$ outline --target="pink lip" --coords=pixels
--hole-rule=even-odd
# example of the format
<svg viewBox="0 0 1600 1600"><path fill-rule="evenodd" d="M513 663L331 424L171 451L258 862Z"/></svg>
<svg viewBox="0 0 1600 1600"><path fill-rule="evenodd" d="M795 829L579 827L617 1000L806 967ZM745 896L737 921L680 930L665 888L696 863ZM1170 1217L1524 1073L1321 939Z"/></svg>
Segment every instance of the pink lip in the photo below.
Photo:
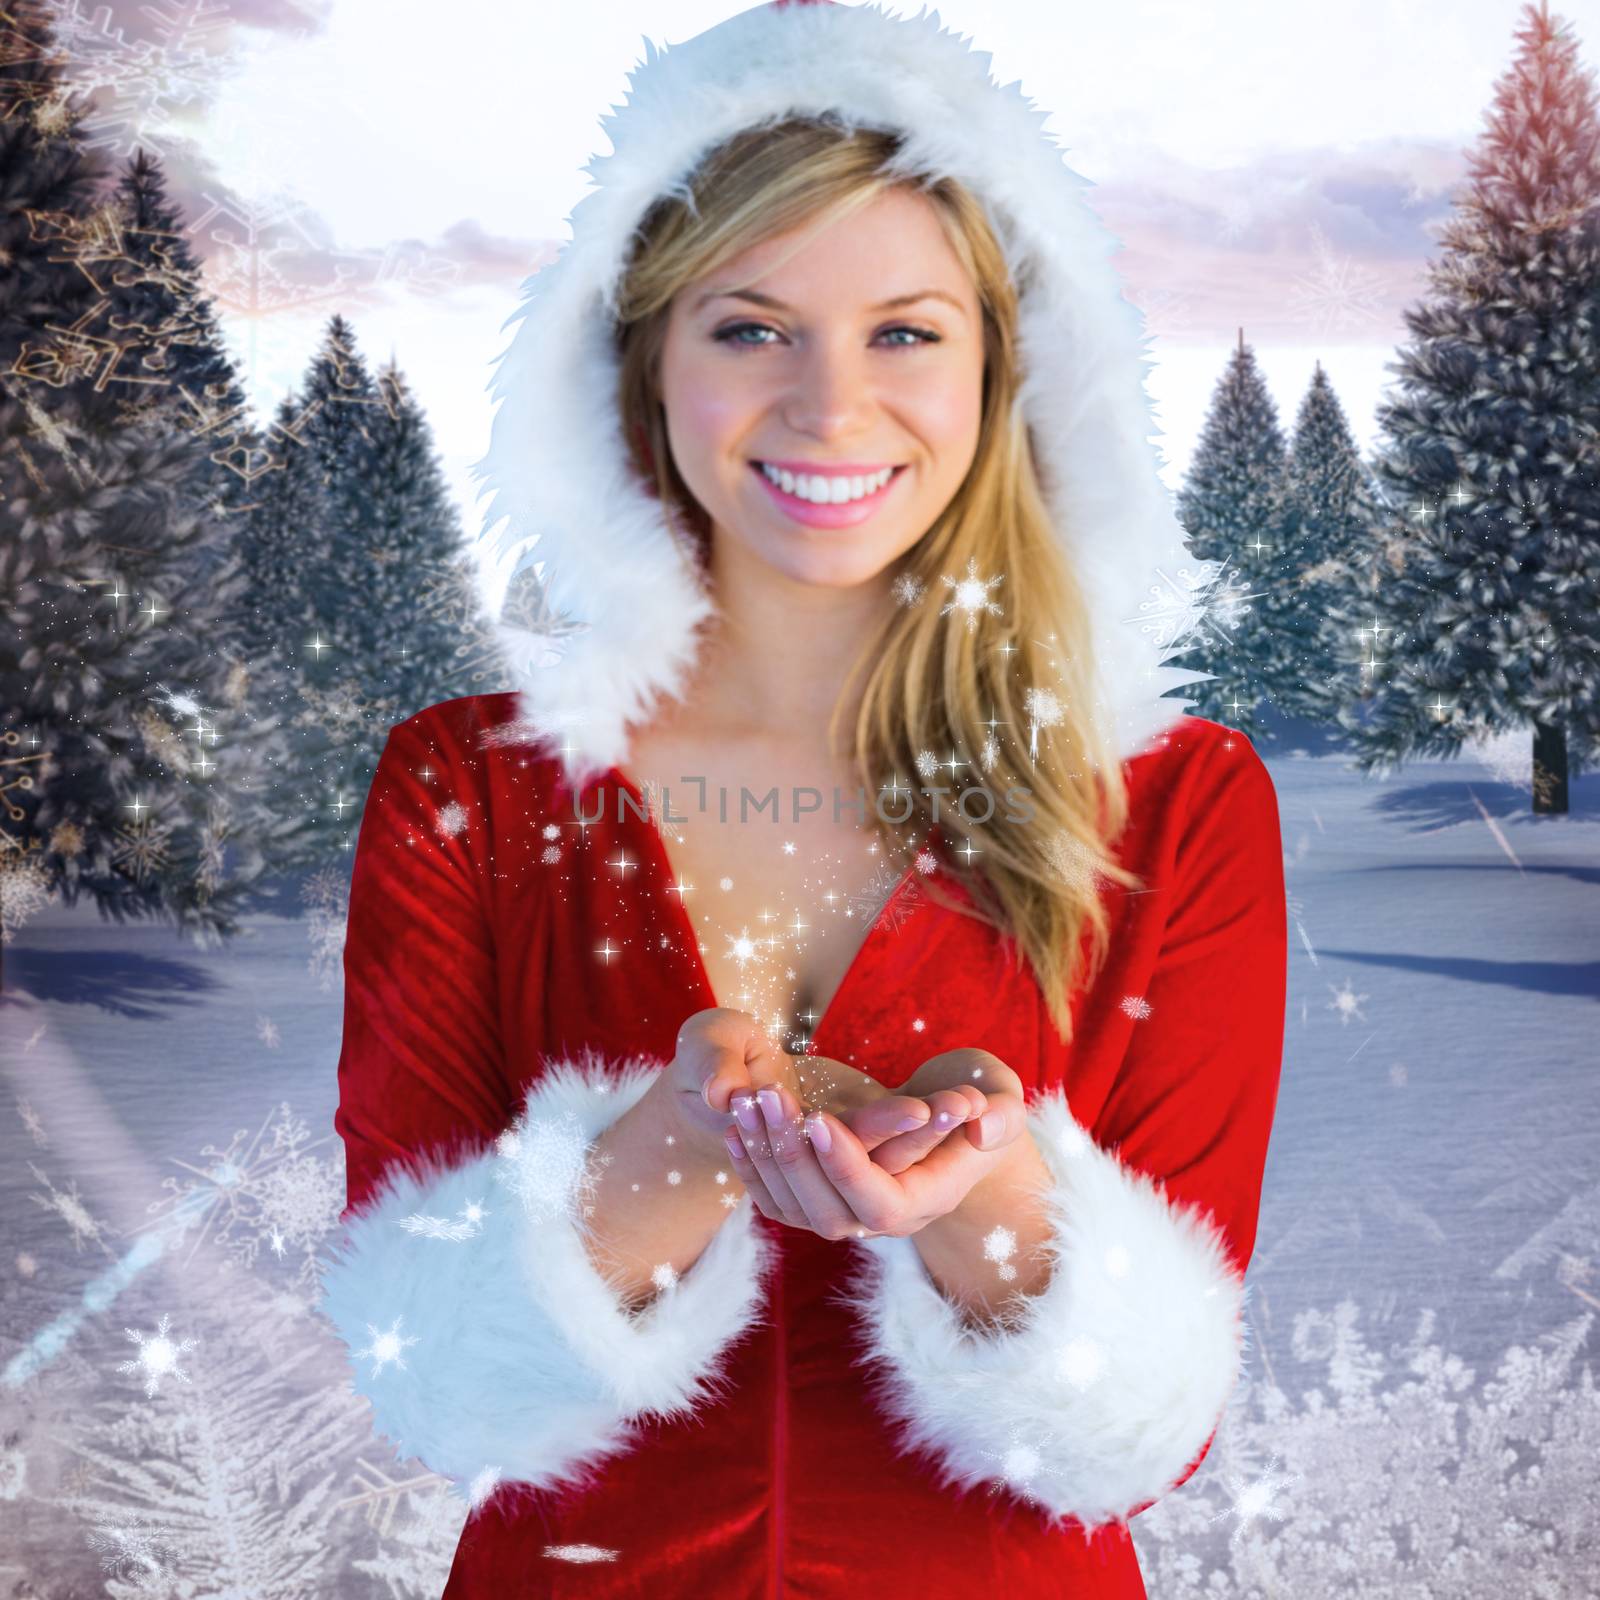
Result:
<svg viewBox="0 0 1600 1600"><path fill-rule="evenodd" d="M818 504L785 492L765 476L759 463L751 462L753 473L775 503L792 519L810 526L833 529L855 526L873 515L890 494L903 474L903 469L897 469L884 486L874 493L857 500L840 504ZM779 467L783 464L774 462L769 464Z"/></svg>

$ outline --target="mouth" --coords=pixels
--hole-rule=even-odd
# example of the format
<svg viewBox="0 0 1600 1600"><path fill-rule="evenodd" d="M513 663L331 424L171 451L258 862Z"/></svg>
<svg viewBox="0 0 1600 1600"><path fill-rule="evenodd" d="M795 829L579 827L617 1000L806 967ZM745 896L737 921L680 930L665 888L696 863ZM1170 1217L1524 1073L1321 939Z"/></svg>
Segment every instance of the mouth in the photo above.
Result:
<svg viewBox="0 0 1600 1600"><path fill-rule="evenodd" d="M831 528L855 526L874 514L892 494L896 485L907 469L907 463L895 466L881 486L871 492L850 500L838 502L812 500L787 492L767 475L762 462L752 459L750 469L767 493L769 499L794 520L809 526Z"/></svg>

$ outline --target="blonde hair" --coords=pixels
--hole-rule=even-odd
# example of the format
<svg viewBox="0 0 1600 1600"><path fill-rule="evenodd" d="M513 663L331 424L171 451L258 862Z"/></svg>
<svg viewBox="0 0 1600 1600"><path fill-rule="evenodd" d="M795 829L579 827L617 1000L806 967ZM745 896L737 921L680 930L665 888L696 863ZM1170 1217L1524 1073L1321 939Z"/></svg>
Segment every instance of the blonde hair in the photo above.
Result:
<svg viewBox="0 0 1600 1600"><path fill-rule="evenodd" d="M1089 621L1082 592L1046 508L1026 426L1018 409L1017 290L983 208L964 184L883 170L902 142L892 131L856 128L828 115L788 118L747 129L714 150L688 179L654 203L641 221L616 300L620 415L635 464L706 571L710 522L673 466L657 380L671 303L678 292L769 235L838 221L892 187L925 193L976 288L983 312L985 359L980 435L970 472L948 506L895 565L897 592L923 598L889 607L856 658L827 730L834 751L850 684L866 672L851 750L866 794L879 795L885 774L923 771L930 753L978 751L986 788L995 774L1029 792L1033 821L1008 824L998 792L986 820L971 821L953 804L941 806L939 824L952 849L951 870L968 892L977 917L1002 933L1013 968L1020 950L1031 966L1061 1039L1071 1041L1070 998L1079 982L1092 982L1108 954L1109 919L1100 897L1100 880L1143 887L1110 853L1129 813L1126 775L1091 711L1095 697ZM1001 574L998 617L984 605L946 618L947 574L966 575L970 558L981 576ZM1031 717L1044 725L1031 763L1016 743L1018 774L1009 773L990 727L1026 728ZM932 820L930 800L921 794L906 821L874 823L887 846L898 850ZM936 873L922 880L941 904L962 911L938 890Z"/></svg>

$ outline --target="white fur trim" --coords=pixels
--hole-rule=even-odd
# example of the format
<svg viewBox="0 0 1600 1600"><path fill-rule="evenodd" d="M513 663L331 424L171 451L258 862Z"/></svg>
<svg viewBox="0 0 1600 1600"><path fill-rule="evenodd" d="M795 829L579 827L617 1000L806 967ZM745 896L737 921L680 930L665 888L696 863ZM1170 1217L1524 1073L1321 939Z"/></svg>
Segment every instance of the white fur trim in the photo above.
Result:
<svg viewBox="0 0 1600 1600"><path fill-rule="evenodd" d="M1171 1488L1213 1433L1240 1371L1245 1344L1244 1291L1216 1225L1194 1209L1175 1209L1158 1186L1096 1145L1069 1113L1064 1095L1056 1090L1029 1105L1029 1127L1056 1180L1048 1195L1053 1273L1042 1294L1011 1301L1003 1332L972 1329L935 1285L909 1236L851 1240L865 1256L861 1277L842 1292L866 1331L873 1392L902 1427L901 1449L932 1454L946 1486L1001 1482L1058 1518L1077 1518L1087 1530L1125 1517Z"/></svg>
<svg viewBox="0 0 1600 1600"><path fill-rule="evenodd" d="M836 111L856 125L899 128L907 134L899 169L962 178L984 202L1020 289L1021 409L1034 438L1052 518L1086 594L1094 638L1100 712L1120 760L1136 754L1183 715L1188 703L1162 694L1213 675L1162 664L1188 641L1215 573L1190 555L1151 441L1158 433L1144 383L1143 325L1108 259L1119 245L1084 199L1089 182L1070 168L1018 84L995 85L987 55L940 25L937 12L897 18L875 5L813 4L750 8L665 51L649 41L623 104L599 119L614 148L585 164L595 186L571 210L572 241L523 284L516 331L489 385L497 405L489 451L472 473L492 494L483 541L501 604L515 575L538 561L552 603L578 630L556 642L500 616L496 626L519 691L518 716L500 736L557 741L567 777L577 786L627 757L629 726L645 720L656 697L680 694L714 603L656 503L632 474L620 422L610 319L634 230L655 197L682 184L709 150L743 128L788 112Z"/></svg>
<svg viewBox="0 0 1600 1600"><path fill-rule="evenodd" d="M614 1071L590 1054L581 1061L552 1063L527 1092L522 1113L494 1149L451 1168L427 1160L421 1182L398 1164L387 1170L378 1197L349 1219L322 1274L321 1309L350 1350L357 1390L371 1400L375 1427L402 1452L451 1479L474 1483L474 1502L501 1479L542 1487L587 1476L600 1460L630 1447L626 1423L639 1414L684 1415L721 1387L721 1354L757 1320L770 1253L748 1196L742 1196L697 1262L635 1317L594 1267L579 1233L592 1141L644 1094L663 1068L645 1057ZM374 1351L375 1341L393 1328L401 1344L387 1362Z"/></svg>

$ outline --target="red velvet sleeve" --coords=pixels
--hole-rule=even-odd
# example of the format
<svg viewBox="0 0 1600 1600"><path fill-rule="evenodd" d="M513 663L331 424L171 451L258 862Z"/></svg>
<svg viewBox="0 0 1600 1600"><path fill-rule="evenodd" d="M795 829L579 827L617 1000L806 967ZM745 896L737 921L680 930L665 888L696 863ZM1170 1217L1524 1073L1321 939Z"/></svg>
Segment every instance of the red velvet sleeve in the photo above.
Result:
<svg viewBox="0 0 1600 1600"><path fill-rule="evenodd" d="M346 1219L366 1202L387 1165L437 1149L453 1156L483 1149L512 1122L517 1105L507 1078L498 1004L493 934L487 908L486 821L481 792L481 754L469 749L445 702L391 728L364 808L353 865L344 958L344 1007L335 1128L345 1145L347 1175Z"/></svg>
<svg viewBox="0 0 1600 1600"><path fill-rule="evenodd" d="M1092 1137L1131 1168L1163 1181L1170 1202L1208 1212L1225 1238L1232 1263L1242 1278L1254 1249L1263 1175L1279 1086L1284 1040L1287 963L1287 916L1281 831L1276 793L1264 763L1246 736L1232 730L1208 744L1184 776L1186 817L1176 853L1171 906L1159 956L1144 999L1152 1010L1137 1026ZM1214 1431L1173 1488L1192 1477L1209 1450Z"/></svg>

